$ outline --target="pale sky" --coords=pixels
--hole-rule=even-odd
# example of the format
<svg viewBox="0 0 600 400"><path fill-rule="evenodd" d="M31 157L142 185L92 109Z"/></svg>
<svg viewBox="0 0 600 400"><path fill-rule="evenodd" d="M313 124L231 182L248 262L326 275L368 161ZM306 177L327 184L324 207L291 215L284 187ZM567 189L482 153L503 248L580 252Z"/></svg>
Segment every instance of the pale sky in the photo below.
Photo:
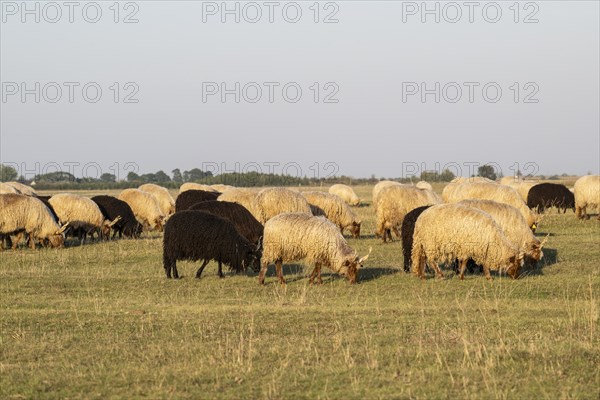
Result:
<svg viewBox="0 0 600 400"><path fill-rule="evenodd" d="M226 2L232 11L237 5L240 15L222 13L222 2L178 1L121 2L117 15L112 1L78 2L71 10L60 1L55 8L39 2L26 2L32 13L22 10L22 2L1 1L0 76L2 83L0 161L14 166L26 177L60 168L80 176L95 176L108 171L123 179L130 170L142 173L199 167L215 172L256 171L323 177L332 173L361 177L400 177L448 166L459 175L468 175L477 164L494 163L507 176L516 165L525 173L600 173L599 85L599 1L562 1L512 2L475 2L472 10L462 3L426 2L432 14L423 13L422 2L371 1L301 2ZM138 103L123 102L128 95ZM127 16L138 23L123 23ZM98 87L103 93L93 102ZM222 88L228 92L222 102Z"/></svg>

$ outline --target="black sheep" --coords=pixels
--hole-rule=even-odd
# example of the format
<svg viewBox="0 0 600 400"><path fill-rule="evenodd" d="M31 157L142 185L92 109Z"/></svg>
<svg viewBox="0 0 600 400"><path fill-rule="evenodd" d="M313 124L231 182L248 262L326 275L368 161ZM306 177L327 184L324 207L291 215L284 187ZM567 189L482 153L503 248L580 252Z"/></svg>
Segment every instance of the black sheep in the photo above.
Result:
<svg viewBox="0 0 600 400"><path fill-rule="evenodd" d="M137 220L130 206L126 202L112 196L104 195L99 195L91 198L98 206L105 219L112 221L119 216L122 218L112 226L113 232L113 239L118 232L120 239L124 235L127 237L138 238L142 231L142 225Z"/></svg>
<svg viewBox="0 0 600 400"><path fill-rule="evenodd" d="M219 216L204 211L190 210L177 212L170 217L165 226L163 241L163 264L168 279L172 272L175 279L180 278L175 264L177 260L204 261L196 273L196 278L200 278L203 270L210 260L216 260L218 264L218 275L223 278L222 263L227 264L231 270L241 273L250 265L256 273L259 268L260 255L257 247L249 242L245 237L241 235L232 222Z"/></svg>
<svg viewBox="0 0 600 400"><path fill-rule="evenodd" d="M566 209L571 207L575 212L575 201L574 194L564 185L552 183L542 183L534 186L529 190L527 198L527 204L529 208L538 210L536 212L543 213L546 208L556 207L563 210L563 213L566 213Z"/></svg>
<svg viewBox="0 0 600 400"><path fill-rule="evenodd" d="M230 220L241 234L251 243L258 244L260 239L263 235L264 227L245 207L239 204L231 202L213 200L197 203L190 207L189 210L198 210L208 212Z"/></svg>
<svg viewBox="0 0 600 400"><path fill-rule="evenodd" d="M416 222L421 213L430 207L430 205L415 208L408 213L407 213L403 220L401 228L401 234L403 250L404 262L404 271L409 273L411 266L411 254L413 246L413 236Z"/></svg>
<svg viewBox="0 0 600 400"><path fill-rule="evenodd" d="M200 190L189 190L181 193L177 196L175 206L177 212L189 209L192 206L200 202L217 200L218 196L222 193L217 192L213 192Z"/></svg>

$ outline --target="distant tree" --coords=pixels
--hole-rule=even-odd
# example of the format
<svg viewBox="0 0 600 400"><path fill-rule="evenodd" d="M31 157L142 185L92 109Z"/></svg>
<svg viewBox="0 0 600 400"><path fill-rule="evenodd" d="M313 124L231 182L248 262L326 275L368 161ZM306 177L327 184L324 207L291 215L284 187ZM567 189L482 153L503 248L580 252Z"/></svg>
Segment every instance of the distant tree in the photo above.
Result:
<svg viewBox="0 0 600 400"><path fill-rule="evenodd" d="M156 172L155 177L155 181L159 183L162 183L171 181L171 179L164 171L160 170L161 171Z"/></svg>
<svg viewBox="0 0 600 400"><path fill-rule="evenodd" d="M483 165L478 168L478 176L486 178L493 180L496 180L497 177L493 167L489 165Z"/></svg>
<svg viewBox="0 0 600 400"><path fill-rule="evenodd" d="M148 173L140 176L140 180L145 183L153 183L157 182L156 178L156 174L152 173Z"/></svg>
<svg viewBox="0 0 600 400"><path fill-rule="evenodd" d="M131 182L134 181L140 181L140 177L137 173L130 171L127 175L127 181Z"/></svg>
<svg viewBox="0 0 600 400"><path fill-rule="evenodd" d="M194 168L188 171L184 171L183 176L183 180L187 182L196 182L208 177L212 177L212 172L208 171L209 172L205 172L197 168Z"/></svg>
<svg viewBox="0 0 600 400"><path fill-rule="evenodd" d="M77 181L75 176L67 172L59 171L55 171L57 172L53 172L45 174L37 175L34 177L34 181L41 182L73 182Z"/></svg>
<svg viewBox="0 0 600 400"><path fill-rule="evenodd" d="M116 176L113 174L107 173L103 173L100 177L100 181L105 182L116 182Z"/></svg>
<svg viewBox="0 0 600 400"><path fill-rule="evenodd" d="M0 181L4 182L9 181L13 181L17 178L18 174L15 168L6 165L0 164Z"/></svg>
<svg viewBox="0 0 600 400"><path fill-rule="evenodd" d="M179 168L175 168L177 169L172 170L172 179L174 182L181 183L183 182L183 177L181 172Z"/></svg>
<svg viewBox="0 0 600 400"><path fill-rule="evenodd" d="M453 180L456 177L454 173L448 169L444 169L446 170L443 170L439 177L439 180L443 182L449 182Z"/></svg>

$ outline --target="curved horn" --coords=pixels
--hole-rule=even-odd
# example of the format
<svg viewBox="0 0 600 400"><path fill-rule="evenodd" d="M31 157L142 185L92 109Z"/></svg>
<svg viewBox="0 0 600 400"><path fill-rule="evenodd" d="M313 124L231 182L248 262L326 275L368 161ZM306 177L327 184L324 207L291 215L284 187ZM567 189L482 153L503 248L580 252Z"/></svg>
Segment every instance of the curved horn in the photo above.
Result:
<svg viewBox="0 0 600 400"><path fill-rule="evenodd" d="M69 224L69 222L66 223L60 227L58 231L57 230L56 234L61 234L65 231Z"/></svg>
<svg viewBox="0 0 600 400"><path fill-rule="evenodd" d="M370 247L369 250L368 254L364 256L358 260L358 263L361 264L368 259L372 251L372 247Z"/></svg>
<svg viewBox="0 0 600 400"><path fill-rule="evenodd" d="M543 248L543 247L546 243L550 235L549 232L543 239L540 244L540 249Z"/></svg>
<svg viewBox="0 0 600 400"><path fill-rule="evenodd" d="M120 215L116 217L113 221L109 222L108 226L111 227L113 226L122 219Z"/></svg>

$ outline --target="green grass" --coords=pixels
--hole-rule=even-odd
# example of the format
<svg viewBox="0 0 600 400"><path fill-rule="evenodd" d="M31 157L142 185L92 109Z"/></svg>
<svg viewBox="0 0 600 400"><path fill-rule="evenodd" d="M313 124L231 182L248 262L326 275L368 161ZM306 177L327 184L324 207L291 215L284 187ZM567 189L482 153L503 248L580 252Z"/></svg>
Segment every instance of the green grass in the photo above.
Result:
<svg viewBox="0 0 600 400"><path fill-rule="evenodd" d="M538 235L551 234L541 266L515 281L501 275L488 282L480 275L469 275L462 282L447 270L445 280L428 279L423 281L403 272L400 242L384 245L372 237L374 216L370 206L357 208L364 220L366 238L348 241L363 255L371 245L374 249L357 285L353 286L324 270L325 285L309 287L300 264L284 266L288 285L278 286L271 266L265 287L259 287L256 275L216 277L216 264L210 263L200 281L193 278L197 264L179 262L183 280L166 280L161 263L161 239L157 234L138 240L125 240L76 246L60 250L22 249L0 253L0 327L0 398L295 398L448 398L598 398L600 387L599 305L600 225L597 221L577 221L572 213L546 216ZM360 186L359 194L368 199L369 188Z"/></svg>

